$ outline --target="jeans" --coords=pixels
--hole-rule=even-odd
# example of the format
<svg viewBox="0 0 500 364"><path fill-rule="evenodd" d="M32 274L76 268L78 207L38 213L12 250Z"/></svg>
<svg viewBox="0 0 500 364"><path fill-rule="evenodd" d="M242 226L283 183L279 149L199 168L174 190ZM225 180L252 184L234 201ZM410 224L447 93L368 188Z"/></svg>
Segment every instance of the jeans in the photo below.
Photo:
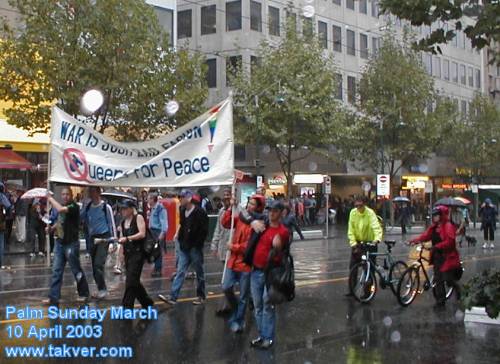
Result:
<svg viewBox="0 0 500 364"><path fill-rule="evenodd" d="M160 244L161 250L160 256L155 260L154 265L154 271L157 272L161 272L162 268L163 253L165 250L165 242L161 240ZM157 229L150 229L151 233L156 240L160 236L161 232L161 230Z"/></svg>
<svg viewBox="0 0 500 364"><path fill-rule="evenodd" d="M2 231L0 231L0 266L4 265L3 262L4 253L5 245L5 233Z"/></svg>
<svg viewBox="0 0 500 364"><path fill-rule="evenodd" d="M72 243L66 244L62 244L61 240L57 239L55 243L53 269L49 297L51 303L56 304L59 302L64 270L67 261L76 280L78 293L80 297L89 297L89 287L84 273L80 264L79 253L80 255L79 246L79 242L78 240Z"/></svg>
<svg viewBox="0 0 500 364"><path fill-rule="evenodd" d="M244 324L245 315L250 285L250 272L238 272L231 269L227 268L222 288L233 312L229 321L230 324L236 323L242 328ZM239 282L240 292L239 300L236 299L233 288Z"/></svg>
<svg viewBox="0 0 500 364"><path fill-rule="evenodd" d="M171 295L172 299L177 300L181 289L185 279L186 274L190 265L192 264L196 273L197 283L197 296L204 299L206 298L205 287L205 282L203 260L203 253L202 249L196 248L192 248L188 250L179 249L178 254L178 263L177 272L171 288Z"/></svg>
<svg viewBox="0 0 500 364"><path fill-rule="evenodd" d="M92 262L93 274L98 290L101 291L106 290L106 285L104 276L105 272L105 265L107 257L109 244L107 243L103 243L95 244L94 241L97 238L109 238L111 235L108 233L104 234L101 234L91 237L91 256Z"/></svg>
<svg viewBox="0 0 500 364"><path fill-rule="evenodd" d="M276 317L275 306L270 303L267 290L265 283L265 274L263 270L255 269L251 272L251 292L254 305L254 313L258 332L260 337L265 340L274 340L275 333Z"/></svg>
<svg viewBox="0 0 500 364"><path fill-rule="evenodd" d="M140 246L136 249L125 250L125 260L126 274L125 291L122 303L125 308L134 308L135 298L139 301L143 308L146 308L154 304L153 300L148 295L140 280L142 270L144 263L144 255Z"/></svg>

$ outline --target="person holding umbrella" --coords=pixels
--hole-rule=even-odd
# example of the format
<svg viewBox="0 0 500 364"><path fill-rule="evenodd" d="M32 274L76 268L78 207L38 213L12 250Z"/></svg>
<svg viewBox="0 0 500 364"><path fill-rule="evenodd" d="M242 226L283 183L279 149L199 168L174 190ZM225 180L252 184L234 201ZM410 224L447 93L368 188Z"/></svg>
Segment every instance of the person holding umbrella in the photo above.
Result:
<svg viewBox="0 0 500 364"><path fill-rule="evenodd" d="M498 212L496 208L493 204L490 198L486 198L481 206L479 211L479 215L482 219L481 230L483 230L484 240L483 249L488 248L488 241L489 243L489 248L494 249L494 233L496 229L496 223Z"/></svg>

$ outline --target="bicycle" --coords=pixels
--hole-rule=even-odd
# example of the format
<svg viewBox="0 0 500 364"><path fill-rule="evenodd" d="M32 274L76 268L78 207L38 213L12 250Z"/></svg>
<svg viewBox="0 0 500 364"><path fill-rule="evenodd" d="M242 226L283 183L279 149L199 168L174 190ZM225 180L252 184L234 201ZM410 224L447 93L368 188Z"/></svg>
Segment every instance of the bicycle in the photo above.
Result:
<svg viewBox="0 0 500 364"><path fill-rule="evenodd" d="M409 306L415 299L417 295L432 288L434 296L436 297L436 284L434 274L430 277L425 267L424 262L430 264L430 259L423 256L424 251L431 251L431 249L426 247L422 244L419 244L416 249L419 253L419 257L403 274L398 284L397 295L398 302L404 307ZM454 287L448 285L446 281L444 282L445 288L445 296L446 300L450 298L454 291ZM425 280L421 290L420 283L420 273L422 271Z"/></svg>
<svg viewBox="0 0 500 364"><path fill-rule="evenodd" d="M391 253L392 249L396 243L395 241L384 241L387 250L384 254L376 252L377 246L369 242L360 243L363 251L362 260L353 266L349 275L349 286L351 294L361 303L368 303L374 298L377 292L377 274L380 279L380 288L385 289L388 285L396 296L398 283L402 275L407 269L407 264L402 261L395 261ZM385 257L383 266L377 264L375 258L379 256Z"/></svg>

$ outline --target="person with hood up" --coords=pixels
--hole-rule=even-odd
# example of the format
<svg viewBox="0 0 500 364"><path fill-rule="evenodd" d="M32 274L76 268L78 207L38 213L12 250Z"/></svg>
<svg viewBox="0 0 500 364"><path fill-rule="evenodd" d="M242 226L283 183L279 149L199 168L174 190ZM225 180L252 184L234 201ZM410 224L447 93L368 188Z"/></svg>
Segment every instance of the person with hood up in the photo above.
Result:
<svg viewBox="0 0 500 364"><path fill-rule="evenodd" d="M488 248L488 241L489 243L489 248L494 249L494 233L496 229L496 221L498 213L497 209L493 204L490 198L486 198L479 211L479 216L480 214L482 222L481 226L481 230L483 230L484 240L483 249Z"/></svg>
<svg viewBox="0 0 500 364"><path fill-rule="evenodd" d="M458 299L460 296L460 288L457 282L461 268L460 258L456 245L456 227L450 222L449 215L449 208L445 206L436 206L432 211L432 225L422 234L410 242L410 244L431 241L432 245L430 262L434 265L434 274L436 285L436 307L444 306L446 299L445 282L454 287Z"/></svg>

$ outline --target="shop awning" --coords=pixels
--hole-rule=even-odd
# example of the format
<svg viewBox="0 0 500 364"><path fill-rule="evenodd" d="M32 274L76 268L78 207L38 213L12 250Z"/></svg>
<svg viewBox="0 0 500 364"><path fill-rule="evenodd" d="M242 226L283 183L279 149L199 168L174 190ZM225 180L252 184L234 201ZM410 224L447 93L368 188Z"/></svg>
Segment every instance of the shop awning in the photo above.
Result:
<svg viewBox="0 0 500 364"><path fill-rule="evenodd" d="M49 150L50 138L48 133L37 133L30 136L28 131L20 129L13 125L8 124L6 120L0 118L0 148L7 145L11 146L14 151L19 152L30 152L47 153Z"/></svg>
<svg viewBox="0 0 500 364"><path fill-rule="evenodd" d="M32 164L27 160L15 152L9 149L0 148L0 169L11 169L24 170L28 170L32 168Z"/></svg>

